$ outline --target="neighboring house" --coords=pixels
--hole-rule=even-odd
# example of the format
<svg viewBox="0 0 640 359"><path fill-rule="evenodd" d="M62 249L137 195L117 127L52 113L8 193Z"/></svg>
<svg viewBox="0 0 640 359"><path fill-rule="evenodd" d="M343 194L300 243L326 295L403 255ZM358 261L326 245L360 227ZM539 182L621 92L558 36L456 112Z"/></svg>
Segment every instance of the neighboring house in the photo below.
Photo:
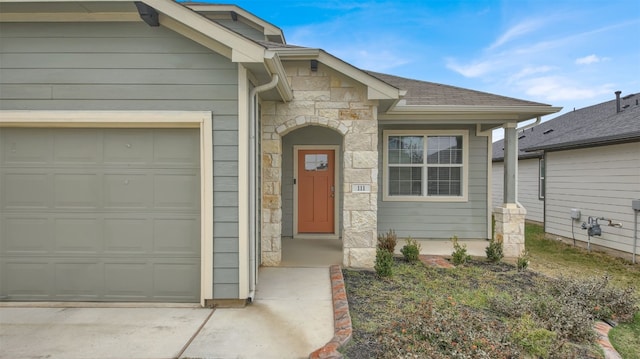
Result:
<svg viewBox="0 0 640 359"><path fill-rule="evenodd" d="M559 111L549 105L360 70L322 50L288 45L280 29L236 6L153 1L72 1L0 2L0 298L10 300L199 302L203 305L241 303L253 295L258 266L280 264L283 237L341 238L345 266L373 268L377 233L393 228L402 236L430 239L458 238L483 241L491 236L490 158L492 129L505 126L506 138L514 140L517 123ZM524 246L522 211L515 205L515 182L509 177L505 185L506 203L498 211L497 235L504 237L507 256L519 256ZM516 149L506 151L507 172L514 172Z"/></svg>
<svg viewBox="0 0 640 359"><path fill-rule="evenodd" d="M634 251L634 227L635 215L631 201L640 198L640 93L630 94L620 98L619 91L615 99L588 107L572 111L519 133L520 156L518 176L518 199L527 210L527 219L544 223L545 231L550 237L568 239L572 244L574 239L583 246L589 242L598 248L629 258ZM501 205L500 189L501 183L503 141L497 141L493 146L494 206ZM582 222L588 225L589 217L607 219L598 221L602 230L601 236L592 236L589 240L587 231L581 228ZM580 211L580 219L571 219L572 208Z"/></svg>

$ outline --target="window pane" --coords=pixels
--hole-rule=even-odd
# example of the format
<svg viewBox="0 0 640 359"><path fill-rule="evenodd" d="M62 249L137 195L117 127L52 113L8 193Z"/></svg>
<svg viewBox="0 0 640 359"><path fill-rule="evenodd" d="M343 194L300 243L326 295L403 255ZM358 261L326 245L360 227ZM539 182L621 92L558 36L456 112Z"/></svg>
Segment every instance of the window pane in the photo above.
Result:
<svg viewBox="0 0 640 359"><path fill-rule="evenodd" d="M389 167L389 195L415 195L419 196L422 195L422 167Z"/></svg>
<svg viewBox="0 0 640 359"><path fill-rule="evenodd" d="M435 196L461 196L462 194L461 188L462 188L461 178L462 168L460 167L431 167L427 169L428 184L427 185L428 195Z"/></svg>
<svg viewBox="0 0 640 359"><path fill-rule="evenodd" d="M427 163L432 164L462 164L462 136L429 136L427 139Z"/></svg>

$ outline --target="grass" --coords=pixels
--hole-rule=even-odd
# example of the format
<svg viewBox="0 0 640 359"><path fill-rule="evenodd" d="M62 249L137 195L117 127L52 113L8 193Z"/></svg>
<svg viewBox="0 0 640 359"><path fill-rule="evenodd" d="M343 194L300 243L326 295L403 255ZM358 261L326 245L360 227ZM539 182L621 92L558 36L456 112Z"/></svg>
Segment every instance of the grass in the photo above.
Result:
<svg viewBox="0 0 640 359"><path fill-rule="evenodd" d="M631 292L627 289L632 284L640 283L640 267L597 253L590 253L545 238L540 226L526 225L527 244L531 259L531 270L518 273L513 266L503 263L491 264L485 259L475 259L465 266L449 269L426 267L419 263L412 264L396 258L391 277L379 278L373 272L344 270L345 280L354 328L353 340L342 351L346 358L528 358L602 358L602 352L594 343L594 333L590 330L594 317L611 316L624 319L634 312L620 310L620 302L608 307L604 303L622 297L627 308L633 309ZM640 313L636 313L632 321L620 325L611 332L612 343L625 359L639 359L640 337ZM610 277L610 281L602 280L605 273Z"/></svg>
<svg viewBox="0 0 640 359"><path fill-rule="evenodd" d="M527 224L525 229L526 233L526 246L532 256L531 269L552 277L569 276L584 278L606 275L610 277L612 285L622 288L635 288L636 297L640 299L640 265L634 265L627 261L598 252L588 252L581 248L575 248L558 241L545 239L543 228L537 225ZM632 322L621 324L610 331L610 339L614 347L624 359L640 359L640 318L640 312L636 312Z"/></svg>

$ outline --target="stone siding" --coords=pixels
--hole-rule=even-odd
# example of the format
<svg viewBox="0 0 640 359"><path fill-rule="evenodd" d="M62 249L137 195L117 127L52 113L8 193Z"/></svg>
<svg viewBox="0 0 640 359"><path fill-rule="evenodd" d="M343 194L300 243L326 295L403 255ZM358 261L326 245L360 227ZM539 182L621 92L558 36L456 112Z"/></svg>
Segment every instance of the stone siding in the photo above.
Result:
<svg viewBox="0 0 640 359"><path fill-rule="evenodd" d="M281 260L282 212L281 186L282 172L282 137L293 130L306 126L321 126L331 128L344 137L342 158L343 162L343 227L338 234L343 239L343 265L349 267L373 268L377 233L377 207L378 143L377 102L367 100L367 88L353 80L339 74L321 64L316 72L311 72L308 60L284 63L288 81L292 86L294 98L291 102L262 102L262 185L263 191L262 212L262 265L278 265ZM371 186L371 193L351 193L352 184L367 184Z"/></svg>

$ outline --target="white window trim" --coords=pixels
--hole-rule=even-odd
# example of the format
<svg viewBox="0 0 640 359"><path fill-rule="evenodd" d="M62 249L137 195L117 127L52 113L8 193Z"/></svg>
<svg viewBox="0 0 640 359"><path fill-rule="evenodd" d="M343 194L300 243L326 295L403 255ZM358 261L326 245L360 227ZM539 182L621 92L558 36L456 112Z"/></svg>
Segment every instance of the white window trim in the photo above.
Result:
<svg viewBox="0 0 640 359"><path fill-rule="evenodd" d="M538 174L539 172L538 179L538 199L542 201L545 199L546 189L546 161L544 156L540 158L539 157L538 170Z"/></svg>
<svg viewBox="0 0 640 359"><path fill-rule="evenodd" d="M424 202L468 202L468 193L469 183L468 179L469 167L469 130L384 130L383 135L383 201ZM388 137L397 135L438 136L462 136L463 140L462 189L462 196L390 196L389 194L388 145Z"/></svg>

